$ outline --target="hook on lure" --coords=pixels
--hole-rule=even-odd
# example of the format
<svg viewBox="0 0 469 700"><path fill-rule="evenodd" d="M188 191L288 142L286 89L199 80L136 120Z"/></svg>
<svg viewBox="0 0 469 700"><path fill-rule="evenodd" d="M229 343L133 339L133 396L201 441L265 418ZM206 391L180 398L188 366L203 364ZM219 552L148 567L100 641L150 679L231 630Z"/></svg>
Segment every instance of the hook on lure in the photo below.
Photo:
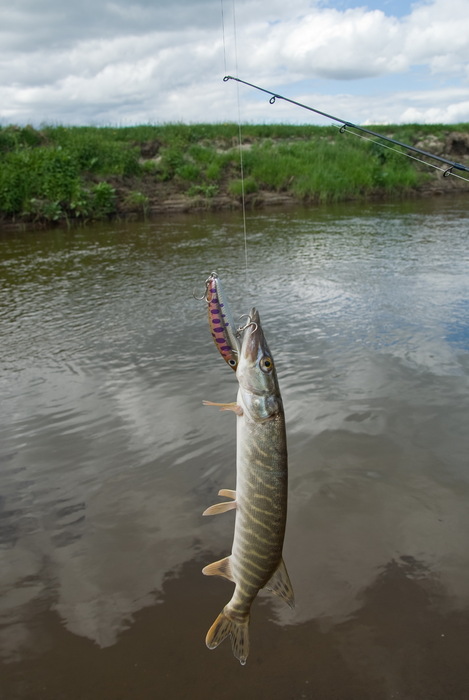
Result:
<svg viewBox="0 0 469 700"><path fill-rule="evenodd" d="M211 281L213 277L217 277L217 273L213 272L205 281L205 290L202 296L196 296L195 292L192 293L193 298L199 301L205 301L208 303L209 299L208 298L208 292Z"/></svg>
<svg viewBox="0 0 469 700"><path fill-rule="evenodd" d="M252 320L251 316L248 314L242 314L244 315L240 316L238 320L240 320L247 317L248 321L244 326L237 328L237 333L240 334L246 330L247 328L252 326L254 331L258 329L258 324Z"/></svg>

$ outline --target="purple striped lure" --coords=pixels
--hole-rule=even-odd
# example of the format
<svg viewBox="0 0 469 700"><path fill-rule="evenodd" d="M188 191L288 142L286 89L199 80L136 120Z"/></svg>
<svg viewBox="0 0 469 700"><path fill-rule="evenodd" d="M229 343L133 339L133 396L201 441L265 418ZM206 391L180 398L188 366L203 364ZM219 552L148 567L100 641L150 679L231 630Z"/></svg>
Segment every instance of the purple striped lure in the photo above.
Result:
<svg viewBox="0 0 469 700"><path fill-rule="evenodd" d="M236 371L238 365L239 351L240 347L236 333L236 328L219 278L216 272L212 272L205 282L206 289L204 298L208 306L208 317L210 330L216 346L223 358L232 369Z"/></svg>

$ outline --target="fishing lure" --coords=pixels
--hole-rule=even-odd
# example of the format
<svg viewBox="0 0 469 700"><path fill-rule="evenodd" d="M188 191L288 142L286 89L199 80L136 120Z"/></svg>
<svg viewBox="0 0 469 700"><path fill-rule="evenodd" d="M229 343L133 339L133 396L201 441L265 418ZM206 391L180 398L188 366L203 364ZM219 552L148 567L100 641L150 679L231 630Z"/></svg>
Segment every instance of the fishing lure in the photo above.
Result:
<svg viewBox="0 0 469 700"><path fill-rule="evenodd" d="M206 289L203 297L207 303L209 327L216 346L223 358L232 369L236 371L238 365L239 351L239 344L236 329L231 312L227 303L220 279L216 272L212 272L205 282Z"/></svg>

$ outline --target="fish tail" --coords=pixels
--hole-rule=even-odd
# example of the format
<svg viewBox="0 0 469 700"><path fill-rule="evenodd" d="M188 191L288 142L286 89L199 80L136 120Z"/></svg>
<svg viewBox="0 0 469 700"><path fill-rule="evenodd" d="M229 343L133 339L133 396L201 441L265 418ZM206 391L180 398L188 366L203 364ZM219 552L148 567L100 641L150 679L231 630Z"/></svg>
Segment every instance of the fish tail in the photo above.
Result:
<svg viewBox="0 0 469 700"><path fill-rule="evenodd" d="M233 654L239 660L242 665L245 665L249 651L249 615L240 616L235 619L226 606L213 623L206 635L206 644L209 649L214 649L229 635L231 639Z"/></svg>

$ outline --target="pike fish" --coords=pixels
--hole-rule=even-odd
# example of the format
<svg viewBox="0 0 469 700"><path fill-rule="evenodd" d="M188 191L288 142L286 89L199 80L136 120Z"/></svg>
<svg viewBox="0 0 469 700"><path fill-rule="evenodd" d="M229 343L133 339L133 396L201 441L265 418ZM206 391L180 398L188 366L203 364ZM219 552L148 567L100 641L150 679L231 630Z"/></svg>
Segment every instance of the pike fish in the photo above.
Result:
<svg viewBox="0 0 469 700"><path fill-rule="evenodd" d="M293 608L294 598L291 583L282 558L287 509L287 450L284 411L273 359L266 342L257 309L253 308L249 315L249 322L245 327L236 375L239 385L236 403L226 404L203 403L236 412L237 419L236 491L222 489L218 494L231 500L211 506L203 515L212 515L236 509L235 529L231 555L204 568L203 574L223 576L236 584L233 595L211 626L206 636L206 645L212 650L230 635L234 655L244 666L249 652L249 623L251 606L260 589L266 588L284 599Z"/></svg>

